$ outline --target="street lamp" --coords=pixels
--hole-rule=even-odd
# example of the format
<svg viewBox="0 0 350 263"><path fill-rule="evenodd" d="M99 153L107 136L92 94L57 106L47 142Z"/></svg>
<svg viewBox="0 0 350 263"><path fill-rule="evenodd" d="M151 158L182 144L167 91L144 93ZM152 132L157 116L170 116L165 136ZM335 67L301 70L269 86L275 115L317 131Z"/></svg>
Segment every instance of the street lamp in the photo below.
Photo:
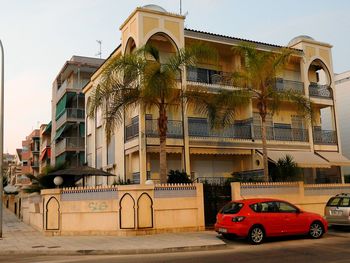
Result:
<svg viewBox="0 0 350 263"><path fill-rule="evenodd" d="M2 238L3 213L3 131L4 123L3 125L4 115L4 51L3 46L1 40L0 41L1 61L1 72L0 93L0 238Z"/></svg>

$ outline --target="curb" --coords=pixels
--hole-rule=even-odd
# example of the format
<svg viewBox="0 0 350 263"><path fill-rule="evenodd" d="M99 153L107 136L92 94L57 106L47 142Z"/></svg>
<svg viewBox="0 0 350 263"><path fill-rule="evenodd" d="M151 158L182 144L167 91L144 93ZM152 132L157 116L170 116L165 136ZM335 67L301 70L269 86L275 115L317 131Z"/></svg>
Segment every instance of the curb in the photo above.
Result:
<svg viewBox="0 0 350 263"><path fill-rule="evenodd" d="M217 244L213 245L194 246L184 247L173 247L157 249L158 248L152 249L131 249L109 250L26 250L22 251L16 250L10 250L0 251L0 256L11 255L17 254L18 255L36 255L41 256L48 255L52 256L63 255L118 255L144 254L153 254L168 253L185 252L207 250L219 250L227 248L227 244Z"/></svg>

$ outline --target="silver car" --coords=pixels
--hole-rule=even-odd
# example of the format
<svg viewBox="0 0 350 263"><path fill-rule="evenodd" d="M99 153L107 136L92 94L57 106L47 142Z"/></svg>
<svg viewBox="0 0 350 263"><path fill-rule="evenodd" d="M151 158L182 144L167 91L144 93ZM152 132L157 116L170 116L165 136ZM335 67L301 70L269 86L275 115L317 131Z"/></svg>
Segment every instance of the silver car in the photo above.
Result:
<svg viewBox="0 0 350 263"><path fill-rule="evenodd" d="M342 193L343 194L338 194L330 199L327 203L325 209L325 217L328 222L329 225L337 225L350 226L350 194Z"/></svg>

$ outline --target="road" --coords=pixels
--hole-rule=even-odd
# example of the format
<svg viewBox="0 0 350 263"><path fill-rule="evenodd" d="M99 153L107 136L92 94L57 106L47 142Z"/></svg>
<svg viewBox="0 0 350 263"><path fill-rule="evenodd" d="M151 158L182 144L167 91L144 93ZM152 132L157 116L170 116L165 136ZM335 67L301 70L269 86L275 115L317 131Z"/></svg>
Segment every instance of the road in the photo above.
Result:
<svg viewBox="0 0 350 263"><path fill-rule="evenodd" d="M237 240L227 241L227 248L220 250L199 251L193 252L163 253L159 254L103 256L104 255L68 256L46 256L24 255L9 255L0 257L0 262L12 262L25 263L32 262L43 263L48 262L53 263L70 262L75 263L86 262L91 263L95 262L102 263L119 263L140 262L144 263L171 262L192 263L199 262L203 263L212 262L281 262L285 263L292 262L350 262L350 230L333 230L323 238L318 240L311 240L307 238L300 237L271 239L262 245L256 246L247 244L245 240Z"/></svg>

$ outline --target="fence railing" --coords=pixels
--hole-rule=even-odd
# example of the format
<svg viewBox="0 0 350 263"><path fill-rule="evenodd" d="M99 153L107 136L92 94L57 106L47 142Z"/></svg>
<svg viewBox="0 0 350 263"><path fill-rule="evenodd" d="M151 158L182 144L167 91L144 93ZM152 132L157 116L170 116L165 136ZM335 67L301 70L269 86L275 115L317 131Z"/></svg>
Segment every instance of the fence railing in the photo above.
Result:
<svg viewBox="0 0 350 263"><path fill-rule="evenodd" d="M310 97L328 98L333 98L333 96L332 89L327 85L320 85L316 83L311 83L309 86L309 93Z"/></svg>
<svg viewBox="0 0 350 263"><path fill-rule="evenodd" d="M299 81L288 80L281 78L277 78L276 81L275 85L275 89L278 91L290 90L304 94L304 83Z"/></svg>
<svg viewBox="0 0 350 263"><path fill-rule="evenodd" d="M170 138L182 138L183 136L183 130L182 121L178 120L168 120L167 123L167 137ZM149 137L157 137L159 136L158 129L158 120L156 119L147 119L146 122L146 136Z"/></svg>
<svg viewBox="0 0 350 263"><path fill-rule="evenodd" d="M212 84L228 86L233 86L232 79L232 73L207 69L201 68L190 67L188 68L187 69L187 81L208 84Z"/></svg>
<svg viewBox="0 0 350 263"><path fill-rule="evenodd" d="M315 128L314 127L313 135L313 139L315 144L337 144L337 138L336 131L332 130L323 130Z"/></svg>
<svg viewBox="0 0 350 263"><path fill-rule="evenodd" d="M293 141L308 142L309 140L309 134L307 129L294 128L290 128L274 127L270 126L266 127L267 140L286 141ZM261 139L261 126L256 126L255 124L254 129L254 138L257 139Z"/></svg>
<svg viewBox="0 0 350 263"><path fill-rule="evenodd" d="M126 126L125 129L125 139L128 140L132 139L133 138L138 136L139 132L139 122L138 121L131 124Z"/></svg>
<svg viewBox="0 0 350 263"><path fill-rule="evenodd" d="M81 137L66 137L68 138L64 138L56 144L56 156L57 156L63 152L66 151L72 150L76 150L81 151L79 150L84 150L85 142L85 138Z"/></svg>

